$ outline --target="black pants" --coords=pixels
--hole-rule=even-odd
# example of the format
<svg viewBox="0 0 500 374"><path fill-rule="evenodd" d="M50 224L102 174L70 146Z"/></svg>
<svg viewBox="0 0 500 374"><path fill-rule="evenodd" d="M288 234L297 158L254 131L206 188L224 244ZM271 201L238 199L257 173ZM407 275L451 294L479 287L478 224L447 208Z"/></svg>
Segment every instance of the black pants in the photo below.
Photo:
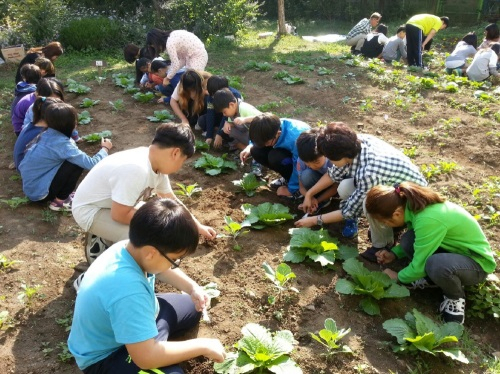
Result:
<svg viewBox="0 0 500 374"><path fill-rule="evenodd" d="M67 161L64 161L57 172L52 181L50 186L48 195L46 199L49 200L56 198L64 200L75 190L78 180L83 172L83 168Z"/></svg>
<svg viewBox="0 0 500 374"><path fill-rule="evenodd" d="M272 170L276 171L278 173L288 181L292 174L294 166L293 163L293 156L291 152L287 150L282 148L264 147L260 147L253 146L251 149L251 154L254 160L258 163L267 167Z"/></svg>
<svg viewBox="0 0 500 374"><path fill-rule="evenodd" d="M422 30L415 26L414 25L406 24L407 55L408 59L408 66L414 66L423 67L422 54L422 44L426 37L423 33ZM425 50L428 51L430 50L432 43L432 38L425 46Z"/></svg>

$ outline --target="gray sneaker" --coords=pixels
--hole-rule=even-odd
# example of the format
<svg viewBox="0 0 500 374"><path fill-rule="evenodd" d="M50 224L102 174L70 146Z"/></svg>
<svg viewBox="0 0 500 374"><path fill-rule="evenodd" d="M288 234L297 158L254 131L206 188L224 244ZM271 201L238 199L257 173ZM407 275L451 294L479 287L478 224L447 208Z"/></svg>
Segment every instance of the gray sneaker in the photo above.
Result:
<svg viewBox="0 0 500 374"><path fill-rule="evenodd" d="M113 244L97 236L87 232L86 241L86 246L85 251L86 259L89 265L101 254L108 248Z"/></svg>

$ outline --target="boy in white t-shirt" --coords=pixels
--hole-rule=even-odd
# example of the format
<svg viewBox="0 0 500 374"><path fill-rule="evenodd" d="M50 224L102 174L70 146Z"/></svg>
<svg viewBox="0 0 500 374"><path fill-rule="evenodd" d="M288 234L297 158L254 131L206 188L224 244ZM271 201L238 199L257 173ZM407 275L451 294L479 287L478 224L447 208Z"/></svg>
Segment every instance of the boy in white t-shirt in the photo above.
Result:
<svg viewBox="0 0 500 374"><path fill-rule="evenodd" d="M76 221L88 234L86 244L86 256L89 264L111 244L105 242L116 242L128 238L129 225L132 218L141 202L147 200L154 190L158 196L178 200L172 191L168 175L177 172L182 166L186 159L192 156L195 150L195 138L189 126L170 123L159 125L152 143L149 147L141 147L116 153L107 157L105 163L99 163L98 168L93 168L77 188L72 205L72 213ZM215 238L216 233L214 229L201 223L193 217L197 225L199 233L209 239Z"/></svg>

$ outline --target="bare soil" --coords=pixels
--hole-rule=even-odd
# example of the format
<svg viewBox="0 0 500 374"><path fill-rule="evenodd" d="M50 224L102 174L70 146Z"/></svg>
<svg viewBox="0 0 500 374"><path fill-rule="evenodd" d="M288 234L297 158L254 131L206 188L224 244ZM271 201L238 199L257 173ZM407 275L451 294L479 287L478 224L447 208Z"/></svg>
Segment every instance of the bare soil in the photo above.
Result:
<svg viewBox="0 0 500 374"><path fill-rule="evenodd" d="M470 345L464 351L473 363L467 365L453 363L443 356L398 356L393 353L388 343L394 340L381 326L386 319L400 317L415 307L435 318L441 295L438 291L413 291L410 298L381 301L381 316L371 317L358 310L359 297L341 295L335 292L336 279L345 275L339 262L333 270L324 270L317 264L291 264L300 294L287 297L277 306L270 307L266 299L273 291L261 267L264 260L275 267L280 263L289 241L288 229L294 226L292 222L279 227L252 232L238 240L243 249L236 252L230 239L202 240L196 254L182 262L183 270L200 283L216 282L222 292L210 311L212 324L201 324L190 336L219 337L229 349L241 336L240 328L249 322L257 322L273 330L290 329L299 343L293 357L306 373L408 373L412 368L431 373L482 373L480 353L489 354L500 350L500 324L489 318L482 320L469 317L465 323ZM481 185L487 176L497 175L500 152L499 144L486 135L486 131L498 131L498 122L449 107L449 95L435 90L423 92L423 98L405 110L391 105L395 92L374 86L361 68L352 68L331 59L321 65L336 70L332 76L320 77L315 73L277 65L269 72L256 72L233 68L232 74L244 77L244 99L254 105L283 101L283 105L273 111L315 124L319 121L344 121L360 132L376 135L399 148L417 146L418 152L415 162L420 165L445 160L456 162L461 169L433 180L432 186L446 192L450 198L472 203L469 186ZM72 282L86 267L83 243L84 234L70 215L51 213L46 206L28 204L12 209L2 203L0 211L0 253L9 259L23 261L9 271L0 271L0 310L7 310L14 319L14 326L0 333L0 373L80 373L73 359L62 362L60 343L68 339L63 320L71 313L75 298ZM69 102L77 107L83 97L102 100L100 104L89 109L93 119L90 125L78 127L81 135L104 130L113 131L113 152L150 144L156 126L145 118L162 107L158 104L139 104L112 84L110 75L100 86L93 81L86 82L93 90L87 95L68 94ZM265 187L251 198L239 192L230 181L241 178L242 170L211 178L193 167L196 154L178 174L172 176L172 181L187 184L198 183L203 189L202 194L184 202L200 220L221 232L225 214L239 221L244 217L240 207L245 202L256 204L268 201L286 203L300 217L300 212ZM0 200L24 195L16 172L8 169L15 140L7 116L1 125ZM309 332L319 331L327 317L335 318L339 327L353 329L344 341L355 351L354 355L337 355L328 361L321 355L324 348L310 338ZM417 142L413 135L439 126L439 119L460 118L446 136ZM306 79L306 84L290 86L271 78L282 67ZM41 285L38 295L28 307L16 300L22 284ZM212 363L202 357L184 364L188 373L212 373ZM361 220L359 237L344 242L362 251L368 246L366 221ZM494 249L499 250L499 226L487 227L483 224ZM124 98L126 110L114 113L107 102ZM373 99L373 109L364 112L358 107L365 98ZM84 144L80 147L91 155L99 149L96 145ZM329 225L330 234L340 237L340 225ZM336 85L318 85L326 79L335 79ZM417 111L425 114L415 120L409 120ZM475 99L461 96L458 100L467 102ZM489 104L492 111L498 111L498 104ZM377 269L376 265L365 263L368 268ZM355 73L355 77L345 76L349 72Z"/></svg>

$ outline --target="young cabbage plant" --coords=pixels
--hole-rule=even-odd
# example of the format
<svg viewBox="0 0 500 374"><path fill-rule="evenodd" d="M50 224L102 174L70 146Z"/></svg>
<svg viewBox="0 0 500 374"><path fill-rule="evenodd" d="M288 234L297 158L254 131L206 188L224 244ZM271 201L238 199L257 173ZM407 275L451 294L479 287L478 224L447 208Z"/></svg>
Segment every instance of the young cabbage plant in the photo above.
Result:
<svg viewBox="0 0 500 374"><path fill-rule="evenodd" d="M174 191L175 194L180 196L184 196L188 198L192 198L194 194L200 193L202 190L202 188L197 186L199 185L196 183L190 185L186 185L182 183L176 183L176 185L181 189L179 190Z"/></svg>
<svg viewBox="0 0 500 374"><path fill-rule="evenodd" d="M309 228L295 228L288 231L292 235L288 249L283 260L295 263L300 263L309 259L319 263L323 266L333 265L336 258L344 260L355 257L359 254L356 248L337 244L338 240L330 236L327 230L322 229L314 231Z"/></svg>
<svg viewBox="0 0 500 374"><path fill-rule="evenodd" d="M148 116L147 119L151 122L166 122L174 119L175 118L169 111L165 109L166 110L160 110L154 111L153 116Z"/></svg>
<svg viewBox="0 0 500 374"><path fill-rule="evenodd" d="M84 98L82 102L79 106L83 108L89 108L94 106L100 103L100 100L95 100L88 98Z"/></svg>
<svg viewBox="0 0 500 374"><path fill-rule="evenodd" d="M194 166L196 168L200 168L204 169L206 174L213 176L220 174L229 170L237 170L237 166L235 162L226 160L227 154L223 154L222 157L217 157L204 152L202 152L202 157L200 157L195 161Z"/></svg>
<svg viewBox="0 0 500 374"><path fill-rule="evenodd" d="M379 271L371 271L364 267L362 263L354 258L350 258L344 262L343 267L346 272L351 276L352 281L345 279L338 279L335 288L337 292L344 294L357 295L362 295L366 297L360 301L360 306L363 311L370 315L380 315L380 308L376 301L385 298L400 298L409 296L409 291L406 287L399 285L386 274Z"/></svg>
<svg viewBox="0 0 500 374"><path fill-rule="evenodd" d="M245 174L244 174L242 179L233 181L233 184L237 186L241 187L248 197L251 197L255 195L257 188L258 188L265 185L266 183L264 181L258 180L254 173L247 173Z"/></svg>
<svg viewBox="0 0 500 374"><path fill-rule="evenodd" d="M276 226L294 218L294 215L289 213L289 208L279 203L273 204L268 202L255 206L251 204L243 204L241 207L246 217L244 223L255 229L262 229L269 226Z"/></svg>
<svg viewBox="0 0 500 374"><path fill-rule="evenodd" d="M85 125L89 124L92 120L93 119L90 114L89 111L85 110L80 113L78 113L78 124L81 125Z"/></svg>
<svg viewBox="0 0 500 374"><path fill-rule="evenodd" d="M125 105L123 99L118 99L113 102L114 101L109 101L109 103L114 111L121 111L125 109Z"/></svg>
<svg viewBox="0 0 500 374"><path fill-rule="evenodd" d="M207 143L203 141L196 139L195 141L195 145L196 151L207 151L210 149L210 145Z"/></svg>
<svg viewBox="0 0 500 374"><path fill-rule="evenodd" d="M115 85L119 86L120 87L126 88L130 86L134 86L135 82L135 79L133 75L124 73L116 73L112 75Z"/></svg>
<svg viewBox="0 0 500 374"><path fill-rule="evenodd" d="M420 351L429 353L435 355L441 353L452 359L468 364L469 360L463 354L458 347L451 347L449 343L457 343L459 338L463 335L464 328L461 324L454 322L450 322L442 324L437 324L431 319L421 313L417 309L413 309L413 314L409 312L405 315L405 320L397 318L388 320L383 323L384 329L390 334L396 337L398 344L393 347L393 352L415 352Z"/></svg>
<svg viewBox="0 0 500 374"><path fill-rule="evenodd" d="M226 234L220 234L216 237L227 237L232 238L233 242L234 242L233 249L238 251L242 249L241 245L237 242L237 238L241 235L247 234L250 230L244 230L242 229L250 225L234 221L230 216L225 216L224 218L226 225L222 227Z"/></svg>
<svg viewBox="0 0 500 374"><path fill-rule="evenodd" d="M90 143L98 142L102 140L102 138L111 138L112 136L112 132L108 130L103 130L105 131L89 134L84 136L81 138Z"/></svg>
<svg viewBox="0 0 500 374"><path fill-rule="evenodd" d="M11 209L15 209L19 206L27 203L30 201L28 197L24 196L26 197L13 197L9 199L0 199L0 203L4 203L8 205Z"/></svg>
<svg viewBox="0 0 500 374"><path fill-rule="evenodd" d="M269 296L268 299L269 304L274 305L276 301L280 300L282 293L289 290L298 293L300 292L294 287L288 287L287 284L292 279L296 278L296 276L288 265L284 263L279 264L275 271L267 262L263 262L262 266L265 272L266 277L272 282L277 291L277 296Z"/></svg>
<svg viewBox="0 0 500 374"><path fill-rule="evenodd" d="M81 84L76 81L72 79L67 79L67 83L68 85L66 89L67 92L70 92L78 94L82 94L87 93L91 91L91 88L82 84Z"/></svg>
<svg viewBox="0 0 500 374"><path fill-rule="evenodd" d="M148 92L144 93L138 92L131 96L136 100L142 103L149 103L155 96L153 92Z"/></svg>
<svg viewBox="0 0 500 374"><path fill-rule="evenodd" d="M329 357L337 353L353 353L350 347L346 345L340 345L339 341L351 331L351 328L345 329L338 329L335 321L331 318L327 318L324 323L325 328L319 331L318 335L311 333L310 334L312 338L327 348L327 353L323 355Z"/></svg>
<svg viewBox="0 0 500 374"><path fill-rule="evenodd" d="M267 371L274 373L289 374L303 374L302 369L289 356L297 342L294 339L292 333L288 330L283 330L272 333L267 329L259 324L249 323L242 328L243 337L233 346L238 350L234 353L229 353L223 363L215 363L214 368L215 372L221 374L252 373L263 373Z"/></svg>

